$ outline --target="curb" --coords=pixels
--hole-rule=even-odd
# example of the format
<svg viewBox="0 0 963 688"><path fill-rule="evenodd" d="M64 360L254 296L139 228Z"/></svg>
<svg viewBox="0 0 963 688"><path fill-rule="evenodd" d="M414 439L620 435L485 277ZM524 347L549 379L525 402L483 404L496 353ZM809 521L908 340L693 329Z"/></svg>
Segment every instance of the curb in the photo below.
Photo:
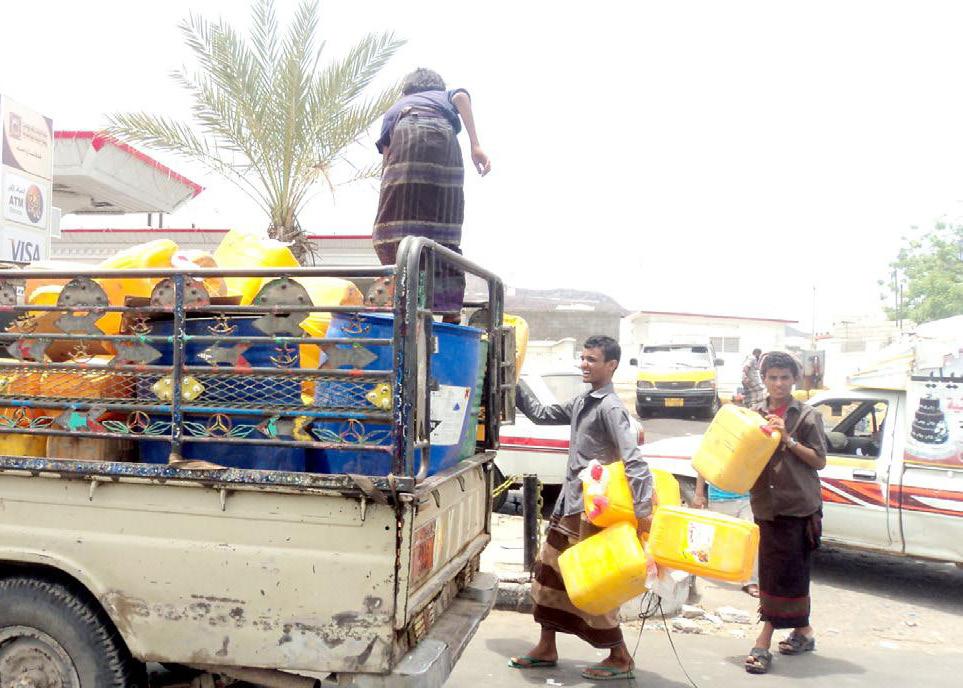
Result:
<svg viewBox="0 0 963 688"><path fill-rule="evenodd" d="M499 576L498 589L494 608L498 610L513 611L524 613L530 613L533 608L531 596L531 585L527 576L521 577L515 575L503 577Z"/></svg>

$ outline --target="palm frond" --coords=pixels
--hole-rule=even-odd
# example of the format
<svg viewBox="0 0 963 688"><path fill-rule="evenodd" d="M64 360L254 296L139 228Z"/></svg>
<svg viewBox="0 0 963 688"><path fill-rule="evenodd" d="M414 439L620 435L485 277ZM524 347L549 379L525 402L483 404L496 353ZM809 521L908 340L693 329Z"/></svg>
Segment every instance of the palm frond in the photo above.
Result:
<svg viewBox="0 0 963 688"><path fill-rule="evenodd" d="M232 152L217 146L216 142L198 136L188 124L165 117L146 113L124 113L109 115L104 133L121 140L168 152L197 161L213 172L225 176L264 208L270 204L262 187L251 182L249 173L252 168L243 161L229 156Z"/></svg>
<svg viewBox="0 0 963 688"><path fill-rule="evenodd" d="M224 175L258 202L270 219L272 232L301 232L296 217L314 185L321 181L332 191L341 184L378 175L380 162L354 166L345 154L400 95L396 84L369 98L364 97L383 68L404 43L392 33L370 34L329 64L322 66L324 43L317 40L319 13L317 0L301 0L282 37L278 25L275 0L252 0L250 32L243 37L224 21L213 22L191 13L178 25L195 63L193 69L182 68L171 75L190 96L192 124L142 113L112 115L108 132L121 139L162 149L198 161L213 172ZM335 183L336 165L351 168L347 181Z"/></svg>
<svg viewBox="0 0 963 688"><path fill-rule="evenodd" d="M251 31L251 43L258 57L262 70L266 73L272 74L278 59L278 28L276 14L273 0L256 0L252 4Z"/></svg>

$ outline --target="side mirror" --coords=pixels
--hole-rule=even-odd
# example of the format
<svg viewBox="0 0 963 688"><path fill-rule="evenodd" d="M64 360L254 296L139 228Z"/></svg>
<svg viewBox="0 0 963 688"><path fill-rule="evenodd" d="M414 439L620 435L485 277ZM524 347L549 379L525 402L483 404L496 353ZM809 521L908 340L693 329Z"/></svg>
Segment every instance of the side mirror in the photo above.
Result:
<svg viewBox="0 0 963 688"><path fill-rule="evenodd" d="M722 366L725 364L724 360L720 358L716 358L714 361L714 366Z"/></svg>
<svg viewBox="0 0 963 688"><path fill-rule="evenodd" d="M629 365L632 366L638 366L638 360L635 358L631 358L629 361Z"/></svg>

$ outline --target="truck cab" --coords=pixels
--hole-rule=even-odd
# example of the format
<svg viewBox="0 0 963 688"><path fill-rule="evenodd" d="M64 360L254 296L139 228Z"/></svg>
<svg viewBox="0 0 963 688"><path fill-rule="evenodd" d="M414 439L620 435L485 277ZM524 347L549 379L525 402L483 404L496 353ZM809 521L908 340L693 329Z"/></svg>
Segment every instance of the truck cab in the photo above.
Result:
<svg viewBox="0 0 963 688"><path fill-rule="evenodd" d="M706 418L712 418L719 409L718 380L717 367L724 363L718 359L710 342L698 342L647 343L641 347L637 362L638 368L636 387L636 411L640 418L675 409L695 412Z"/></svg>

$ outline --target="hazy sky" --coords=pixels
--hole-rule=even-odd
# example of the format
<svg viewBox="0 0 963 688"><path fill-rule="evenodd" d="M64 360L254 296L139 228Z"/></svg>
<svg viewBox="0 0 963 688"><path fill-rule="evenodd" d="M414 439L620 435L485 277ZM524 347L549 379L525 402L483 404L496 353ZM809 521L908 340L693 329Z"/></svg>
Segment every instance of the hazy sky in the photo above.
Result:
<svg viewBox="0 0 963 688"><path fill-rule="evenodd" d="M365 0L361 2L322 2L322 32L333 55L369 31L393 30L409 42L385 73L395 79L416 66L430 66L471 91L480 137L494 165L484 180L469 172L463 250L516 286L581 288L606 292L630 309L677 310L799 319L808 328L815 284L818 326L878 309L878 285L909 226L930 227L937 219L963 217L963 49L963 3L914 1L698 2L438 2ZM56 2L0 3L0 91L54 118L56 129L98 128L105 112L147 109L175 116L186 115L186 101L167 74L188 59L176 25L190 10L247 27L248 5L242 0ZM165 226L264 228L266 221L241 193L190 163L154 153L157 157L208 188ZM368 234L377 204L376 181L340 190L334 200L322 187L302 215L302 225L314 233ZM145 216L64 219L64 227L144 226ZM296 3L280 1L282 22ZM361 150L374 160L373 135Z"/></svg>

